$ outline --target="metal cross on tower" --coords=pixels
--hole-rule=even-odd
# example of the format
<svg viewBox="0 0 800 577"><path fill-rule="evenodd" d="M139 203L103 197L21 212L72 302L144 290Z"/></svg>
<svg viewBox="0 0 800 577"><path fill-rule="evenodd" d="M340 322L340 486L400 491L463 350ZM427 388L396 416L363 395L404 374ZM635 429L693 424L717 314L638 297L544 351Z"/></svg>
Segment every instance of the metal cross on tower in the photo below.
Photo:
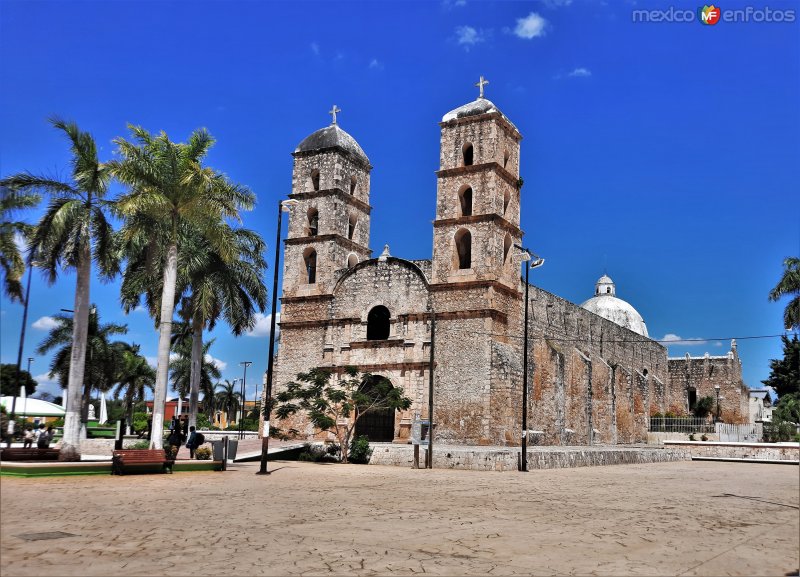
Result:
<svg viewBox="0 0 800 577"><path fill-rule="evenodd" d="M335 125L337 124L336 114L342 111L334 104L332 108L328 113L332 115L332 124Z"/></svg>
<svg viewBox="0 0 800 577"><path fill-rule="evenodd" d="M489 80L485 80L483 76L480 76L480 78L479 82L474 85L479 88L480 92L479 93L479 98L484 98L484 85L489 84Z"/></svg>

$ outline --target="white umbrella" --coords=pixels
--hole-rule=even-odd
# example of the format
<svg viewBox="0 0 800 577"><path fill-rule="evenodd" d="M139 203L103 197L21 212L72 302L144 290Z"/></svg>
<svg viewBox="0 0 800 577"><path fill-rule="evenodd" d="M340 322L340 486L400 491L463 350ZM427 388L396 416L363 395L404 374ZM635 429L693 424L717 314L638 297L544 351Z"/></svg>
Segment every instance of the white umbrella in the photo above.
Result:
<svg viewBox="0 0 800 577"><path fill-rule="evenodd" d="M181 416L182 412L182 396L180 396L178 397L177 406L177 416Z"/></svg>
<svg viewBox="0 0 800 577"><path fill-rule="evenodd" d="M98 424L103 425L108 421L108 416L105 396L104 392L101 392L100 405L100 411L99 420Z"/></svg>

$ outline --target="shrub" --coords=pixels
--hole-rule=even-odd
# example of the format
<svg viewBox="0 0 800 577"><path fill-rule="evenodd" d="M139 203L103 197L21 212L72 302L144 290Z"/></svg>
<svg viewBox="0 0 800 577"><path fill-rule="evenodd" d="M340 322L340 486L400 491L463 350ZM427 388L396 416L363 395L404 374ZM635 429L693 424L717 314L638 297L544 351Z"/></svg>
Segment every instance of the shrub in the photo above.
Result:
<svg viewBox="0 0 800 577"><path fill-rule="evenodd" d="M196 459L201 460L210 460L212 453L211 448L204 446L199 448L195 451L195 455Z"/></svg>
<svg viewBox="0 0 800 577"><path fill-rule="evenodd" d="M147 413L143 412L135 412L133 415L132 426L135 431L143 431L147 429L148 417Z"/></svg>
<svg viewBox="0 0 800 577"><path fill-rule="evenodd" d="M701 439L701 441L708 441L708 438L706 434L702 434Z"/></svg>
<svg viewBox="0 0 800 577"><path fill-rule="evenodd" d="M694 415L697 417L705 417L711 413L715 406L715 401L713 397L709 396L706 396L699 399L693 410Z"/></svg>
<svg viewBox="0 0 800 577"><path fill-rule="evenodd" d="M352 440L349 449L349 462L356 464L367 464L372 454L372 450L369 445L368 437L364 435L360 435Z"/></svg>
<svg viewBox="0 0 800 577"><path fill-rule="evenodd" d="M150 442L146 440L141 440L143 441L139 441L132 443L129 444L124 447L126 449L148 449L150 444Z"/></svg>
<svg viewBox="0 0 800 577"><path fill-rule="evenodd" d="M694 433L690 433L689 436L689 441L696 441L696 439Z"/></svg>
<svg viewBox="0 0 800 577"><path fill-rule="evenodd" d="M299 454L298 460L310 462L338 462L338 458L334 455L338 452L338 445L307 445L304 451Z"/></svg>

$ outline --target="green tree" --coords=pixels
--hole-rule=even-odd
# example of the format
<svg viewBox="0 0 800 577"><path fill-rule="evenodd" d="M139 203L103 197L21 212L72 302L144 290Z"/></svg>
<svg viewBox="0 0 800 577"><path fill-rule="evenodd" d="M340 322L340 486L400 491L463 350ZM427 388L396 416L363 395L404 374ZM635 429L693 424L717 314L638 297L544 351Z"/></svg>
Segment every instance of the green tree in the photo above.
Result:
<svg viewBox="0 0 800 577"><path fill-rule="evenodd" d="M127 326L111 323L101 323L96 305L92 305L87 324L87 331L84 364L84 384L82 394L78 400L81 419L86 420L91 391L108 391L114 383L118 381L118 368L122 352L121 348L123 344L116 341L112 341L110 337L127 333ZM49 378L56 377L62 388L68 386L73 358L73 348L74 320L72 315L59 314L53 317L56 324L36 349L36 354L43 355L55 351L49 367Z"/></svg>
<svg viewBox="0 0 800 577"><path fill-rule="evenodd" d="M714 397L710 396L699 398L693 410L694 417L706 417L714 411L716 404Z"/></svg>
<svg viewBox="0 0 800 577"><path fill-rule="evenodd" d="M18 396L20 392L17 379L17 369L16 364L2 364L0 367L0 396ZM20 379L19 384L25 387L26 396L31 396L35 391L38 384L33 378L29 372L21 369L20 372Z"/></svg>
<svg viewBox="0 0 800 577"><path fill-rule="evenodd" d="M342 462L348 462L348 455L352 436L358 421L368 411L388 409L398 410L410 408L412 402L410 398L403 396L402 391L394 387L388 379L366 373L360 374L356 367L345 367L343 377L331 384L331 372L325 369L315 368L306 373L297 374L297 382L290 382L285 390L278 394L276 400L280 403L275 411L279 419L286 419L299 412L304 412L317 430L334 432L340 447Z"/></svg>
<svg viewBox="0 0 800 577"><path fill-rule="evenodd" d="M155 370L150 366L145 357L139 354L140 347L134 344L130 345L125 343L120 355L116 383L113 393L114 397L118 399L122 396L126 425L130 430L134 425L134 409L136 402L144 402L147 389L152 391L155 380Z"/></svg>
<svg viewBox="0 0 800 577"><path fill-rule="evenodd" d="M205 129L195 130L185 144L171 142L164 131L156 137L140 127L130 126L133 142L121 138L115 139L121 159L111 163L114 175L130 189L118 199L117 211L124 221L121 233L126 255L135 264L141 264L140 258L143 254L152 256L151 261L162 267L161 298L150 298L147 304L154 317L156 308L160 309L157 316L159 333L157 374L154 395L153 430L162 431L167 388L171 331L175 304L179 255L188 230L203 237L224 260L231 261L236 258L231 229L226 223L227 218L239 222L239 210L253 208L255 197L250 191L229 181L226 176L200 164L215 141ZM163 448L161 435L153 435L153 448ZM152 273L141 278L154 278Z"/></svg>
<svg viewBox="0 0 800 577"><path fill-rule="evenodd" d="M784 326L788 329L796 329L800 328L800 258L796 257L788 257L783 261L784 271L781 278L774 288L769 292L769 300L775 302L786 296L792 297L784 309Z"/></svg>
<svg viewBox="0 0 800 577"><path fill-rule="evenodd" d="M239 408L241 399L240 393L235 390L235 381L231 382L226 379L224 383L217 384L217 391L215 397L215 403L218 408L225 411L226 415L226 420L230 423L232 414L233 416Z"/></svg>
<svg viewBox="0 0 800 577"><path fill-rule="evenodd" d="M110 179L109 167L99 161L95 142L90 133L79 130L76 124L53 119L51 123L68 137L71 147L72 181L68 182L27 173L16 174L0 181L0 185L18 193L48 192L51 198L45 213L32 234L29 247L37 256L36 265L44 269L51 284L56 280L59 268L71 268L76 270L76 286L73 309L75 319L67 384L67 397L64 431L60 460L80 460L80 410L84 375L89 317L90 281L92 274L92 259L96 263L102 276L108 279L117 273L112 227L106 216L108 204L104 199Z"/></svg>
<svg viewBox="0 0 800 577"><path fill-rule="evenodd" d="M3 289L11 301L23 301L23 294L21 280L25 270L25 262L18 245L19 240L27 239L33 231L33 226L21 221L14 220L17 212L37 206L41 199L38 194L10 188L5 179L0 182L0 268L3 274Z"/></svg>
<svg viewBox="0 0 800 577"><path fill-rule="evenodd" d="M783 350L783 359L770 359L770 366L771 372L767 379L762 381L763 384L773 388L778 396L779 400L785 395L800 392L800 341L795 334L791 340L785 336L782 336Z"/></svg>
<svg viewBox="0 0 800 577"><path fill-rule="evenodd" d="M175 356L170 364L172 388L181 398L185 398L189 393L191 384L192 364L192 341L189 341L174 348ZM221 372L210 358L209 351L215 339L213 339L204 344L201 355L200 386L203 390L213 389L213 383L221 378Z"/></svg>

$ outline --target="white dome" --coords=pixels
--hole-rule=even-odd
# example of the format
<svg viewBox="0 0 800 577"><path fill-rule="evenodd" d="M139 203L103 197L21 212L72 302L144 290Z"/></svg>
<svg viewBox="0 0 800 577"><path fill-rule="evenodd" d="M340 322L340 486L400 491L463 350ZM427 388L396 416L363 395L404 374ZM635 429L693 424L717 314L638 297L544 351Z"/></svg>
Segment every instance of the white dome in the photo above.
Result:
<svg viewBox="0 0 800 577"><path fill-rule="evenodd" d="M615 296L615 286L610 277L604 275L596 282L595 296L580 305L589 311L643 336L648 337L647 329L642 317L635 308L625 301Z"/></svg>

